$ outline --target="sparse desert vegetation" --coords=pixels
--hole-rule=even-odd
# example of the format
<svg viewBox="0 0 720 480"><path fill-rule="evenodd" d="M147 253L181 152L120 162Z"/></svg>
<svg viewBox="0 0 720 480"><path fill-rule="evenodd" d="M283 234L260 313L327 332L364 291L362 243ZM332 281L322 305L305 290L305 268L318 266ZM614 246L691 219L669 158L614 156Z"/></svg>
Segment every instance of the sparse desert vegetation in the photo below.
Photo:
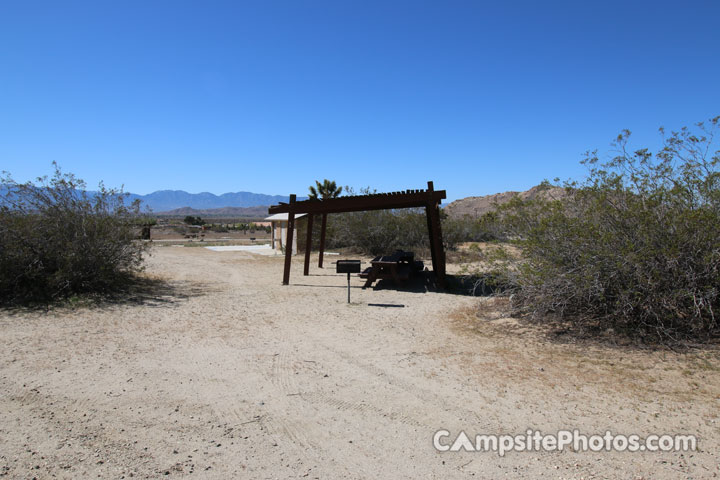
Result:
<svg viewBox="0 0 720 480"><path fill-rule="evenodd" d="M562 198L515 199L501 208L501 222L522 252L523 259L512 276L516 285L513 303L516 308L536 319L560 318L576 326L603 331L611 329L619 334L651 341L702 341L716 339L720 333L720 159L720 153L713 142L720 118L716 117L706 123L663 135L663 148L655 154L646 149L630 150L628 130L619 135L615 143L616 155L609 162L601 162L596 152L589 153L586 162L590 169L586 181L566 183Z"/></svg>
<svg viewBox="0 0 720 480"><path fill-rule="evenodd" d="M147 222L142 216L138 202L128 204L122 191L101 186L97 192L88 193L84 182L71 174L64 174L56 164L53 176L39 178L37 182L17 183L8 174L0 178L3 193L0 197L0 302L14 304L45 303L80 295L112 293L126 286L141 269L146 244L137 240L139 227Z"/></svg>
<svg viewBox="0 0 720 480"><path fill-rule="evenodd" d="M702 137L687 129L670 134L661 153L626 152L627 132L618 138L619 156L604 166L591 154L589 180L560 187L542 184L533 195L517 196L476 218L443 217L449 279L446 290L437 290L426 273L403 287L361 289L362 279L351 279L353 303L346 303L344 279L318 267L282 287L283 256L263 257L244 252L218 252L182 246L204 246L206 238L162 241L162 234L178 237L206 231L209 242L238 241L252 230L267 235L264 225L187 217L183 224L165 224L152 242L137 240L138 226L152 224L115 189L86 194L82 181L59 172L39 185L9 183L2 211L2 294L13 303L109 292L132 276L138 286L104 304L50 303L47 310L5 309L1 316L0 476L151 477L159 476L369 478L380 472L390 478L444 477L537 478L554 472L558 478L713 478L718 476L720 355L716 347L718 299L718 154L711 151L713 119ZM697 437L697 451L628 452L536 451L497 456L493 452L444 455L431 448L432 435L439 429L472 434L518 434L530 429L550 433L570 427L590 436L608 431L641 436L679 432ZM427 227L424 213L412 210L340 214L331 219L328 244L369 262L370 256L400 247L426 253ZM315 192L339 190L327 180ZM149 269L139 275L145 258Z"/></svg>
<svg viewBox="0 0 720 480"><path fill-rule="evenodd" d="M719 1L648 2L307 1L15 1L0 7L0 480L93 479L536 480L720 480L720 120Z"/></svg>

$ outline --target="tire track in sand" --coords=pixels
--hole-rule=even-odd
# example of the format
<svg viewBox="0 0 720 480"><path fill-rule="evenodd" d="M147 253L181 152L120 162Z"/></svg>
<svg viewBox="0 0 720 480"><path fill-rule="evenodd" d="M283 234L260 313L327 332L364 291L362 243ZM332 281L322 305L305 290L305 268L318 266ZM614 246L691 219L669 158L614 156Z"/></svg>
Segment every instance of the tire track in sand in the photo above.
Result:
<svg viewBox="0 0 720 480"><path fill-rule="evenodd" d="M481 427L486 425L476 412L456 404L447 397L442 396L430 390L420 387L381 368L346 352L335 348L324 343L316 343L322 347L332 353L351 366L383 380L385 384L398 388L416 398L425 404L431 403L436 411L444 413L460 425L465 424L471 420ZM419 423L424 427L436 428L440 419L435 416Z"/></svg>

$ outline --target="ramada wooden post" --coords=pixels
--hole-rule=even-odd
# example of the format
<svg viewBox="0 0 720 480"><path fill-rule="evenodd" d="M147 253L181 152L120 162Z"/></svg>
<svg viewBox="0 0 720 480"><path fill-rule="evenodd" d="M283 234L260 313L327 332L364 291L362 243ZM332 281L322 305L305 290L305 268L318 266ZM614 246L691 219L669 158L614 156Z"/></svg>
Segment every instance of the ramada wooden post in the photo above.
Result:
<svg viewBox="0 0 720 480"><path fill-rule="evenodd" d="M322 214L321 229L320 237L319 254L318 267L323 269L323 260L325 244L326 229L327 219L327 214Z"/></svg>
<svg viewBox="0 0 720 480"><path fill-rule="evenodd" d="M426 210L426 217L428 229L428 236L430 247L431 256L433 272L437 273L437 257L435 248L433 227L432 216L432 209L433 207L431 203L428 203L425 208Z"/></svg>
<svg viewBox="0 0 720 480"><path fill-rule="evenodd" d="M437 276L438 267L437 264L437 258L436 245L434 241L435 236L433 228L432 214L434 203L432 200L432 193L434 189L433 182L428 180L428 202L425 208L426 210L426 217L428 228L428 237L430 245L431 258L432 262L433 273Z"/></svg>
<svg viewBox="0 0 720 480"><path fill-rule="evenodd" d="M288 285L289 283L291 263L292 257L295 216L294 211L292 211L292 207L296 200L296 195L291 193L289 203L291 209L288 213L288 223L285 246L285 259L283 279L283 285Z"/></svg>
<svg viewBox="0 0 720 480"><path fill-rule="evenodd" d="M438 202L433 197L434 186L432 181L428 181L428 203L426 206L426 215L427 219L433 270L438 286L442 288L445 282L445 260L442 239L439 206Z"/></svg>
<svg viewBox="0 0 720 480"><path fill-rule="evenodd" d="M444 249L442 239L439 204L435 203L432 209L431 217L433 229L436 258L436 269L435 274L438 285L440 288L444 288L445 284L445 279L446 267Z"/></svg>
<svg viewBox="0 0 720 480"><path fill-rule="evenodd" d="M309 276L309 267L311 250L312 242L312 236L313 222L314 214L308 214L307 217L306 247L305 251L304 266L304 276Z"/></svg>

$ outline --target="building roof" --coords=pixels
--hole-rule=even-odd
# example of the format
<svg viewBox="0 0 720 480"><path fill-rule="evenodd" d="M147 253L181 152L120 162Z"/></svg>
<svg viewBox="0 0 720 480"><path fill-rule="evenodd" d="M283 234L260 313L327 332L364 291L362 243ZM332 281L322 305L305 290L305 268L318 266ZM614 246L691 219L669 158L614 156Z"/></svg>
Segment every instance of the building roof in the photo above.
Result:
<svg viewBox="0 0 720 480"><path fill-rule="evenodd" d="M267 217L263 220L272 221L288 221L288 213L279 213ZM295 217L297 219L307 215L307 214L303 213L301 214L296 214Z"/></svg>

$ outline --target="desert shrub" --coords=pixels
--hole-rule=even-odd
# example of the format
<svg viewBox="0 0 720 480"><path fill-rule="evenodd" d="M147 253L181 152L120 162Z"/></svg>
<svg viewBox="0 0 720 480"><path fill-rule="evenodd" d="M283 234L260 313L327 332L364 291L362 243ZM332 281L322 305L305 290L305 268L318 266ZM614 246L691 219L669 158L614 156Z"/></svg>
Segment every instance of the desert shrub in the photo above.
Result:
<svg viewBox="0 0 720 480"><path fill-rule="evenodd" d="M464 275L465 281L472 285L472 293L476 295L494 295L499 294L505 296L515 293L518 289L517 280L517 268L520 258L519 254L509 243L499 242L490 242L483 245L471 244L465 252L472 262L461 266L460 273Z"/></svg>
<svg viewBox="0 0 720 480"><path fill-rule="evenodd" d="M713 150L713 136L720 120L716 117L709 122L666 135L662 128L663 148L655 154L644 148L633 152L628 149L629 131L625 131L616 139L617 155L608 162L600 162L596 152L590 152L585 161L589 168L588 179L578 183L566 183L567 195L562 201L512 201L501 209L507 230L516 236L525 258L516 277L520 290L512 297L516 307L538 319L558 317L584 327L622 332L639 338L669 340L684 338L709 338L719 334L720 287L720 154Z"/></svg>
<svg viewBox="0 0 720 480"><path fill-rule="evenodd" d="M353 212L335 215L331 216L329 222L332 226L328 240L328 247L351 247L368 254L377 255L383 253L387 253L400 248L411 248L417 245L427 245L427 223L418 211L404 210L392 211L386 210L364 212Z"/></svg>
<svg viewBox="0 0 720 480"><path fill-rule="evenodd" d="M227 227L223 224L211 224L210 229L212 232L219 233L226 233L229 231Z"/></svg>
<svg viewBox="0 0 720 480"><path fill-rule="evenodd" d="M385 210L346 213L329 215L327 224L326 243L327 248L350 248L366 254L375 255L392 252L397 249L413 250L421 256L429 254L429 242L426 212L424 208L413 208L409 209ZM458 219L449 217L441 210L441 225L444 248L448 250L454 250L460 242L486 239L486 235L478 232L485 229L485 223L469 218ZM369 188L365 188L356 193L352 187L345 186L344 191L349 195L377 193ZM314 228L313 233L313 244L317 245L319 241L319 228ZM304 235L300 232L299 240L304 246ZM320 215L313 221L319 226Z"/></svg>
<svg viewBox="0 0 720 480"><path fill-rule="evenodd" d="M459 244L463 242L482 241L487 239L483 235L479 234L477 227L478 221L468 217L462 218L456 218L448 217L441 209L441 225L444 248L447 250L455 250Z"/></svg>
<svg viewBox="0 0 720 480"><path fill-rule="evenodd" d="M508 240L500 217L497 211L491 211L484 214L473 223L473 227L470 234L472 241L483 241Z"/></svg>
<svg viewBox="0 0 720 480"><path fill-rule="evenodd" d="M328 248L352 248L371 255L377 255L391 252L397 249L413 250L420 253L429 252L429 245L427 221L424 209L403 209L345 213L330 216L328 222L327 244ZM462 241L462 231L457 221L450 219L443 219L442 224L443 243L446 249L452 249L456 248L458 241Z"/></svg>
<svg viewBox="0 0 720 480"><path fill-rule="evenodd" d="M184 217L183 222L188 225L203 225L206 223L201 217L197 216L188 215Z"/></svg>
<svg viewBox="0 0 720 480"><path fill-rule="evenodd" d="M137 240L137 219L140 212L139 201L127 206L121 190L108 189L101 184L98 192L86 193L85 183L70 174L63 174L55 164L55 174L50 178L39 178L37 183L17 183L7 174L3 174L0 201L0 302L7 303L34 301L46 301L83 293L109 292L125 284L132 274L141 268L145 244Z"/></svg>
<svg viewBox="0 0 720 480"><path fill-rule="evenodd" d="M503 225L499 220L497 212L491 211L479 217L474 217L470 215L466 215L460 218L443 217L443 235L448 237L448 242L455 245L461 242L485 242L504 239Z"/></svg>

